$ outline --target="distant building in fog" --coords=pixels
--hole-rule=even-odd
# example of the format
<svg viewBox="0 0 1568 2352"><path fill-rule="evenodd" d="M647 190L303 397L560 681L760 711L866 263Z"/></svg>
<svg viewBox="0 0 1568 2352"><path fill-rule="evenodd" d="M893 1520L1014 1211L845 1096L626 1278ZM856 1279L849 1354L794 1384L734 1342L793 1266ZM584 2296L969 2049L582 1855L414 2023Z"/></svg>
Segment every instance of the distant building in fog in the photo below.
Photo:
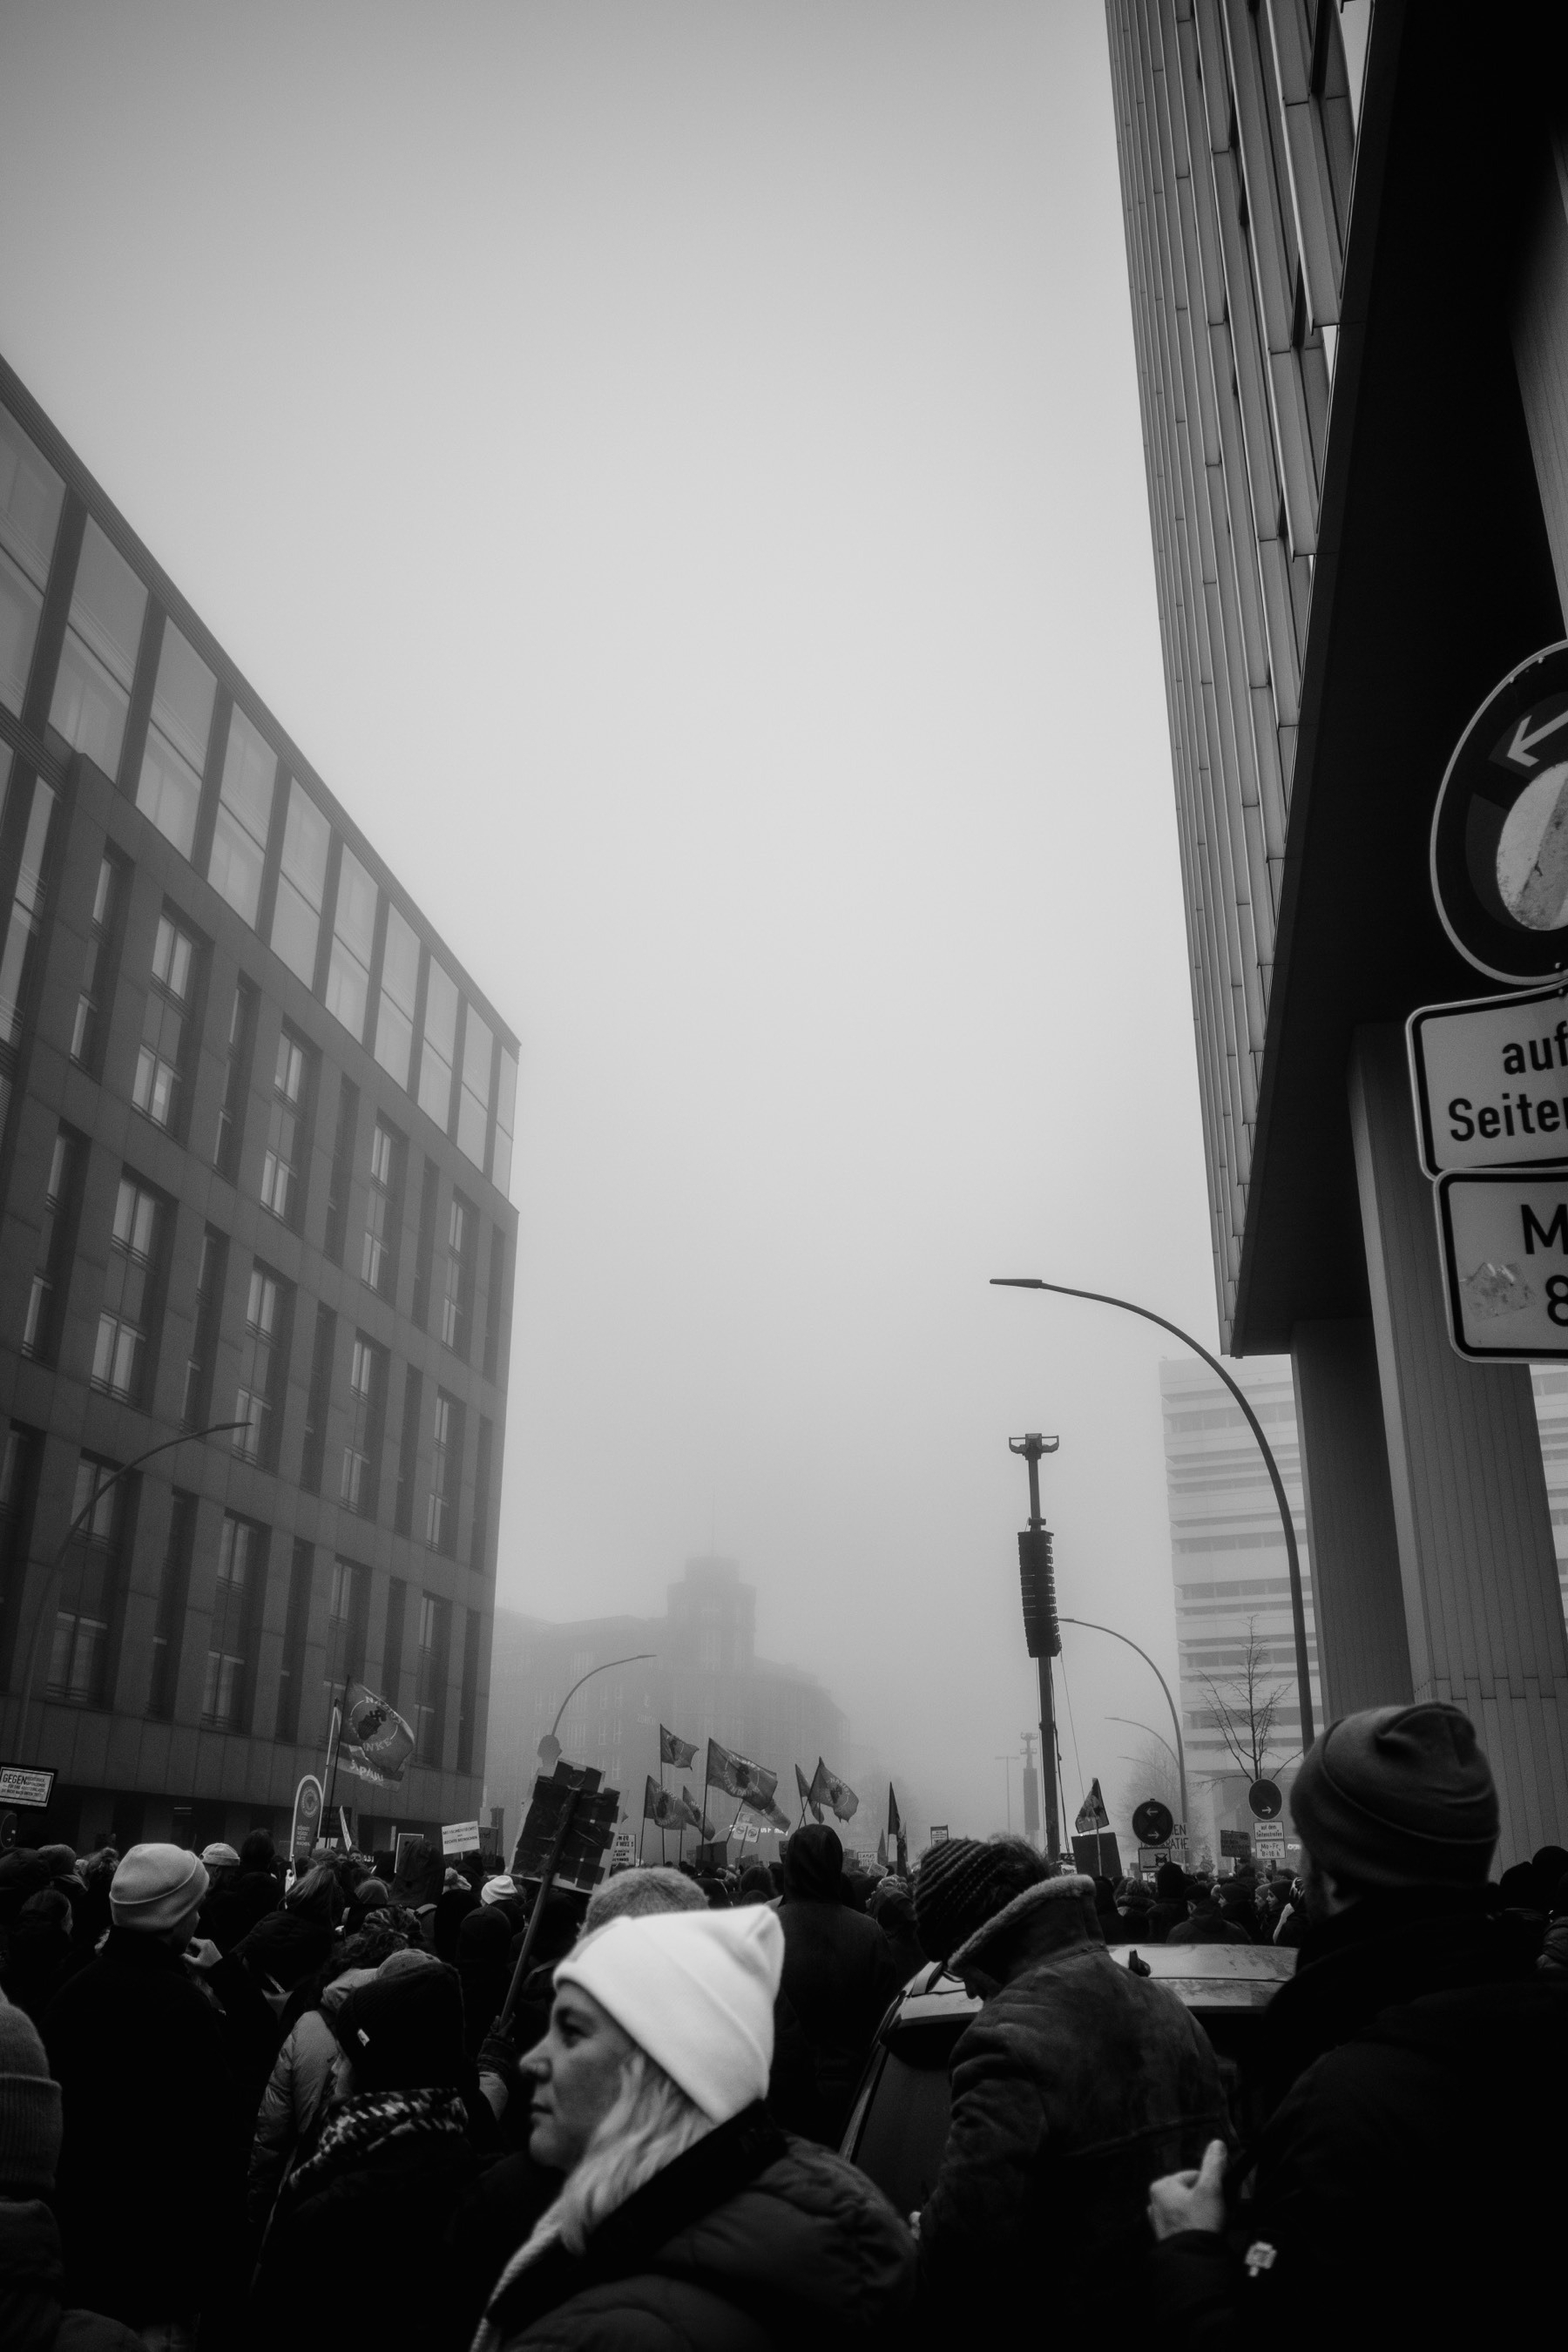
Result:
<svg viewBox="0 0 1568 2352"><path fill-rule="evenodd" d="M645 1776L658 1777L659 1723L700 1748L691 1771L665 1775L672 1790L682 1779L700 1795L706 1742L710 1737L778 1772L781 1804L793 1815L796 1810L793 1765L811 1772L820 1752L831 1762L848 1754L848 1723L822 1685L805 1671L755 1656L755 1594L731 1559L689 1560L683 1578L670 1586L663 1617L606 1616L561 1623L498 1607L494 1622L487 1763L487 1802L504 1808L507 1837L514 1838L537 1761L537 1748L572 1685L596 1665L641 1652L656 1653L648 1661L595 1676L564 1710L558 1734L569 1760L598 1767L624 1797L626 1812L639 1819ZM727 1827L734 1805L716 1793L711 1814L717 1827Z"/></svg>

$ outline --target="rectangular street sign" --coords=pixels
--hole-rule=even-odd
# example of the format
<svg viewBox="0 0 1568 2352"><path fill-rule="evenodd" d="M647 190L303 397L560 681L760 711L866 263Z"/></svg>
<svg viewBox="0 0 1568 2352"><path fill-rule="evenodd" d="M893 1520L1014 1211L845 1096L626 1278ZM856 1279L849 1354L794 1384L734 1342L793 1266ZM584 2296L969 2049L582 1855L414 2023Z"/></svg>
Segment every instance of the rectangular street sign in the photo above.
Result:
<svg viewBox="0 0 1568 2352"><path fill-rule="evenodd" d="M1407 1021L1407 1040L1419 1150L1426 1173L1568 1160L1568 996L1558 986L1420 1008Z"/></svg>
<svg viewBox="0 0 1568 2352"><path fill-rule="evenodd" d="M1256 1847L1278 1846L1282 1848L1285 1841L1283 1822L1277 1821L1258 1821L1251 1833Z"/></svg>
<svg viewBox="0 0 1568 2352"><path fill-rule="evenodd" d="M1451 1341L1459 1355L1477 1360L1534 1360L1568 1358L1568 1168L1553 1171L1506 1171L1443 1176L1435 1191Z"/></svg>

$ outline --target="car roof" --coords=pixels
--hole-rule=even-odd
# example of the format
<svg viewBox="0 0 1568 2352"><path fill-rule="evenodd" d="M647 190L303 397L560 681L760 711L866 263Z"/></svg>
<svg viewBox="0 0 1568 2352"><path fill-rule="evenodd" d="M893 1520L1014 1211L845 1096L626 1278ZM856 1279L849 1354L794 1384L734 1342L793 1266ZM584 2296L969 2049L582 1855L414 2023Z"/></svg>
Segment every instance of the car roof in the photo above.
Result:
<svg viewBox="0 0 1568 2352"><path fill-rule="evenodd" d="M1110 1948L1110 1957L1125 1968L1134 1953L1152 1979L1165 1984L1188 2006L1197 2010L1264 2008L1296 1969L1297 1952L1293 1948L1222 1943L1168 1946L1121 1944ZM900 2026L945 2022L976 2013L984 2004L940 1964L931 1964L909 1980L900 2003Z"/></svg>

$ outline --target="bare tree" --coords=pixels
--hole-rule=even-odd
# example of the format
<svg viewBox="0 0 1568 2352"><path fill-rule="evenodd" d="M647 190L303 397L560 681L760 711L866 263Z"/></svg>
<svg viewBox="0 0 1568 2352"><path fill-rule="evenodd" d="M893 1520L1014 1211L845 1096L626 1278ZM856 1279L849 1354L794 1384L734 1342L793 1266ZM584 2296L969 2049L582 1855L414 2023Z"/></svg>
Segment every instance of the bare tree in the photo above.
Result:
<svg viewBox="0 0 1568 2352"><path fill-rule="evenodd" d="M1135 1752L1120 1759L1133 1768L1122 1793L1119 1818L1129 1819L1139 1804L1152 1798L1164 1804L1175 1822L1181 1819L1180 1787L1176 1766L1169 1749L1152 1738L1142 1742Z"/></svg>
<svg viewBox="0 0 1568 2352"><path fill-rule="evenodd" d="M1223 1687L1208 1675L1200 1678L1214 1707L1217 1727L1240 1771L1252 1782L1267 1777L1266 1769L1279 1704L1293 1685L1289 1680L1265 1693L1265 1649L1256 1634L1256 1619L1248 1619L1245 1654L1239 1672L1226 1680Z"/></svg>

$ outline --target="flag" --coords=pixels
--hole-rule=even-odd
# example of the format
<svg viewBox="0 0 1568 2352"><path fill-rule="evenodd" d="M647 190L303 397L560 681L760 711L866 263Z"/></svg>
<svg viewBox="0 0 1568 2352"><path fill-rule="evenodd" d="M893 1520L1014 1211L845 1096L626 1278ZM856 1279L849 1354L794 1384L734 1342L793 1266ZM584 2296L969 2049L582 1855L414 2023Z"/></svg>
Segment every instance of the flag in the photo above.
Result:
<svg viewBox="0 0 1568 2352"><path fill-rule="evenodd" d="M888 1863L888 1848L886 1832L881 1832L879 1837L877 1854L877 1862L886 1869Z"/></svg>
<svg viewBox="0 0 1568 2352"><path fill-rule="evenodd" d="M892 1786L889 1782L888 1827L887 1833L897 1871L901 1877L908 1877L906 1831L900 1813Z"/></svg>
<svg viewBox="0 0 1568 2352"><path fill-rule="evenodd" d="M687 1743L670 1732L661 1724L659 1727L659 1756L661 1767L671 1766L679 1769L688 1769L693 1766L697 1750L695 1743Z"/></svg>
<svg viewBox="0 0 1568 2352"><path fill-rule="evenodd" d="M1106 1830L1110 1827L1109 1816L1101 1793L1100 1781L1095 1778L1076 1818L1075 1830L1081 1834Z"/></svg>
<svg viewBox="0 0 1568 2352"><path fill-rule="evenodd" d="M774 1799L769 1800L765 1806L755 1808L765 1821L774 1829L786 1834L795 1826Z"/></svg>
<svg viewBox="0 0 1568 2352"><path fill-rule="evenodd" d="M797 1788L803 1811L809 1805L814 1818L820 1823L822 1818L821 1807L813 1801L811 1787L797 1763L795 1767Z"/></svg>
<svg viewBox="0 0 1568 2352"><path fill-rule="evenodd" d="M416 1742L412 1729L385 1699L359 1684L350 1684L338 1739L337 1760L340 1769L383 1787L401 1787L405 1765L414 1753Z"/></svg>
<svg viewBox="0 0 1568 2352"><path fill-rule="evenodd" d="M902 1827L893 1787L889 1782L888 1807L887 1835L896 1842L900 1838Z"/></svg>
<svg viewBox="0 0 1568 2352"><path fill-rule="evenodd" d="M830 1771L820 1756L809 1791L813 1805L827 1804L839 1821L848 1822L858 1810L858 1799L855 1791Z"/></svg>
<svg viewBox="0 0 1568 2352"><path fill-rule="evenodd" d="M646 1777L643 1819L652 1822L662 1830L682 1826L683 1810L679 1801L660 1787L650 1775Z"/></svg>
<svg viewBox="0 0 1568 2352"><path fill-rule="evenodd" d="M711 1842L715 1835L714 1828L692 1796L689 1787L683 1786L681 1791L681 1804L687 1824L696 1829L702 1839Z"/></svg>
<svg viewBox="0 0 1568 2352"><path fill-rule="evenodd" d="M772 1799L777 1784L777 1775L773 1771L724 1748L710 1738L708 1744L705 1786L717 1786L739 1801L760 1797L763 1808Z"/></svg>

